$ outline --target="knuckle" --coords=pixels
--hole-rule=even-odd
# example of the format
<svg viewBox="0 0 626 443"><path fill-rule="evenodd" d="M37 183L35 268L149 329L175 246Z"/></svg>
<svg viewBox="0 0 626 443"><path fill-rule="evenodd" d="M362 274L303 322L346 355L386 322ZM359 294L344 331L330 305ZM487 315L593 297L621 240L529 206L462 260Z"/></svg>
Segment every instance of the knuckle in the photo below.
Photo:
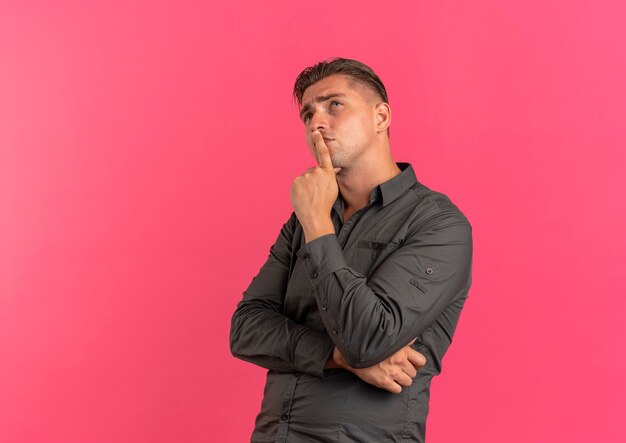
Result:
<svg viewBox="0 0 626 443"><path fill-rule="evenodd" d="M393 355L395 356L391 357L390 362L395 365L401 364L403 360L404 359L397 355Z"/></svg>
<svg viewBox="0 0 626 443"><path fill-rule="evenodd" d="M385 387L391 387L394 383L394 381L389 377L382 377L379 381L379 385Z"/></svg>

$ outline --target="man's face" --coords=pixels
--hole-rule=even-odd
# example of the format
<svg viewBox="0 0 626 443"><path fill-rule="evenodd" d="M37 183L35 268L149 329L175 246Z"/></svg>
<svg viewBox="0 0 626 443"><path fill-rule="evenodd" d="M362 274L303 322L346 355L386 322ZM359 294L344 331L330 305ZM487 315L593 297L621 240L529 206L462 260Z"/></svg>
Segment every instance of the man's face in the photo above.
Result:
<svg viewBox="0 0 626 443"><path fill-rule="evenodd" d="M305 91L302 98L302 108L300 116L305 128L305 136L307 145L313 156L317 159L312 133L316 129L320 131L328 147L332 162L334 167L348 167L353 164L374 140L376 135L376 96L364 87L359 85L353 87L349 85L349 77L341 74L334 74L323 79L308 87Z"/></svg>

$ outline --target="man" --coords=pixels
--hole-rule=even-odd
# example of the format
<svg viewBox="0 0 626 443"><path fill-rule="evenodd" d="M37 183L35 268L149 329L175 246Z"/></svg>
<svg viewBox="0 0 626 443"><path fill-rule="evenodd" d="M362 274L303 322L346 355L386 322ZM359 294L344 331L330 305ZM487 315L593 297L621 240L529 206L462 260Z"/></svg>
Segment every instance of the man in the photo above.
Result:
<svg viewBox="0 0 626 443"><path fill-rule="evenodd" d="M252 442L355 442L424 441L431 378L441 372L441 360L449 346L471 283L472 236L469 222L449 199L417 182L411 163L396 163L391 156L389 133L391 114L386 91L378 76L367 66L355 60L337 58L324 61L304 70L295 81L294 96L298 101L306 142L318 164L293 180L290 198L294 211L282 227L265 264L251 282L233 316L230 339L232 355L268 369L263 401L252 436Z"/></svg>

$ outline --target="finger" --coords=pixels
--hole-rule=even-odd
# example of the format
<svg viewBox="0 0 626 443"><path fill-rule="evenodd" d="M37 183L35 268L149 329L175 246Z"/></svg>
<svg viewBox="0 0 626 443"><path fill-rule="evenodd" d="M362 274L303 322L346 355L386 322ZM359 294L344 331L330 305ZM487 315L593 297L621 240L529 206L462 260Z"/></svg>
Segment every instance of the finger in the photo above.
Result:
<svg viewBox="0 0 626 443"><path fill-rule="evenodd" d="M402 368L402 371L410 377L412 378L416 377L417 373L417 371L415 367L411 364L409 364Z"/></svg>
<svg viewBox="0 0 626 443"><path fill-rule="evenodd" d="M380 387L392 393L399 394L402 390L402 386L397 383L394 380L390 379L386 382L380 385Z"/></svg>
<svg viewBox="0 0 626 443"><path fill-rule="evenodd" d="M323 139L323 137L319 131L313 131L313 137L314 143L317 153L318 158L319 166L325 169L329 170L333 169L332 163L328 148Z"/></svg>
<svg viewBox="0 0 626 443"><path fill-rule="evenodd" d="M418 369L424 366L426 362L426 359L424 355L418 352L411 349L413 351L408 353L407 358L413 365L416 369Z"/></svg>
<svg viewBox="0 0 626 443"><path fill-rule="evenodd" d="M407 344L407 346L410 346L414 344L417 339L418 338L414 338L412 341Z"/></svg>
<svg viewBox="0 0 626 443"><path fill-rule="evenodd" d="M407 387L411 386L412 382L412 378L403 372L402 372L396 376L395 380L399 385Z"/></svg>

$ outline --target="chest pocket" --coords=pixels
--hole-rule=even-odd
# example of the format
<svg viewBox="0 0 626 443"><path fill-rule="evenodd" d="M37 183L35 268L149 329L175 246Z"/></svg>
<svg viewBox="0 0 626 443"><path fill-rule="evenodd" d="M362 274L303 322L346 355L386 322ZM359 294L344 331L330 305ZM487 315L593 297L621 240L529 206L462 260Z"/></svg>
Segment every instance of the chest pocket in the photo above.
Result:
<svg viewBox="0 0 626 443"><path fill-rule="evenodd" d="M359 269L363 274L369 277L380 264L396 250L402 245L404 239L389 242L376 240L362 239L356 243L356 263L363 269Z"/></svg>

